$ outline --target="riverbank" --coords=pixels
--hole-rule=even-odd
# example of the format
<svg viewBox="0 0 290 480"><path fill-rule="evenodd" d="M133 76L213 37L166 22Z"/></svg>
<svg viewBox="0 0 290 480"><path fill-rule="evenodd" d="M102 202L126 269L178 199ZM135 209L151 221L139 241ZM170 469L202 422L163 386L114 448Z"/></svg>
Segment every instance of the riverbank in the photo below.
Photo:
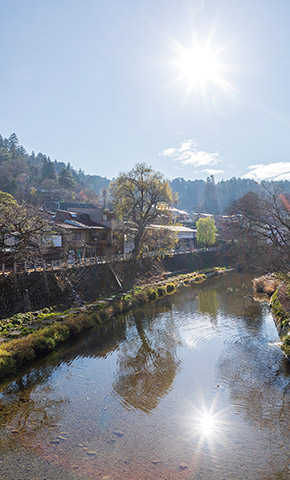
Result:
<svg viewBox="0 0 290 480"><path fill-rule="evenodd" d="M277 330L282 342L281 347L286 356L290 361L290 283L289 279L281 278L274 274L270 275L266 275L254 279L253 283L254 291L267 295L270 300L270 306Z"/></svg>
<svg viewBox="0 0 290 480"><path fill-rule="evenodd" d="M155 301L165 296L173 293L181 286L187 286L201 283L209 277L221 274L228 271L224 268L217 267L193 273L179 275L159 282L135 287L125 293L114 295L108 298L100 298L95 302L76 308L60 312L45 310L38 312L27 312L23 314L19 314L1 321L2 341L0 348L0 377L13 373L24 364L30 362L43 355L49 353L71 337L93 327L97 327L114 316L125 312L134 307Z"/></svg>
<svg viewBox="0 0 290 480"><path fill-rule="evenodd" d="M127 291L138 285L145 283L152 283L168 276L232 264L225 251L210 251L197 252L181 254L173 256L168 255L163 258L146 258L137 262L129 261L118 261L109 263L84 266L82 268L72 267L65 269L18 273L0 277L0 319L9 317L19 313L35 311L53 307L63 310L74 306L78 307L85 304L94 302L101 296L110 296L122 291Z"/></svg>

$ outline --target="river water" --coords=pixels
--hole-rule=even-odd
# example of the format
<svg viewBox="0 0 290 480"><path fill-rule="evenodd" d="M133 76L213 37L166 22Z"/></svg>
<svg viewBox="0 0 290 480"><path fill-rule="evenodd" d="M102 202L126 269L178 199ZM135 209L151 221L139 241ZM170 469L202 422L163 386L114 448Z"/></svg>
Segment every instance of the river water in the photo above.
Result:
<svg viewBox="0 0 290 480"><path fill-rule="evenodd" d="M6 380L0 387L0 480L89 480L93 479L116 480L185 479L220 480L289 480L289 366L278 345L278 335L267 305L255 301L251 296L251 275L233 272L207 281L198 286L185 287L159 302L115 319L96 331L92 330L36 364L22 371L17 378Z"/></svg>

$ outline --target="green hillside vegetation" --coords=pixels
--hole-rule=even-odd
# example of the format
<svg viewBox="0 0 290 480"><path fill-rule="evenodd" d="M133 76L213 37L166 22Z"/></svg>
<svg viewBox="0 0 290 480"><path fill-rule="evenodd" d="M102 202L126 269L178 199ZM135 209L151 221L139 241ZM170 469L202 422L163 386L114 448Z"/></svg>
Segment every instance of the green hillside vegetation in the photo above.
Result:
<svg viewBox="0 0 290 480"><path fill-rule="evenodd" d="M109 184L109 179L96 175L87 175L81 170L77 171L68 164L63 163L56 160L52 161L50 157L42 153L37 154L33 151L29 154L22 145L20 145L16 134L12 133L9 138L5 138L0 134L0 190L4 191L12 195L18 200L24 200L32 204L37 205L49 200L70 201L89 203L95 203L100 199L102 188L107 188Z"/></svg>
<svg viewBox="0 0 290 480"><path fill-rule="evenodd" d="M10 193L18 200L22 200L35 205L40 205L48 200L69 201L87 203L95 203L99 201L105 205L108 198L107 191L110 180L102 176L85 174L83 170L75 170L69 163L53 160L46 154L32 152L28 153L20 143L16 134L12 133L7 139L0 134L0 190ZM206 181L202 180L185 180L179 177L169 182L173 192L178 194L178 207L186 210L209 213L223 213L230 203L240 198L249 191L256 193L260 193L261 187L255 180L234 178L216 183L213 176L209 176ZM273 183L279 186L284 193L290 194L290 182L286 180L279 182L263 182L269 189Z"/></svg>

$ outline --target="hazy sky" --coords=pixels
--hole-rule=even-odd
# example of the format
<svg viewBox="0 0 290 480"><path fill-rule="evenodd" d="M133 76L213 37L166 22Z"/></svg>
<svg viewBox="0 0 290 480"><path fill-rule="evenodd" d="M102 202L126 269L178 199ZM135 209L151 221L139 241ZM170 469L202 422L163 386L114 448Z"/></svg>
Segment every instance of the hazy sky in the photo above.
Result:
<svg viewBox="0 0 290 480"><path fill-rule="evenodd" d="M27 151L41 152L91 173L112 177L133 167L136 162L147 162L170 178L182 176L188 179L203 178L214 172L217 180L234 176L249 176L256 179L273 178L290 178L290 0L24 0L0 0L1 14L0 45L0 133L5 136L15 131Z"/></svg>

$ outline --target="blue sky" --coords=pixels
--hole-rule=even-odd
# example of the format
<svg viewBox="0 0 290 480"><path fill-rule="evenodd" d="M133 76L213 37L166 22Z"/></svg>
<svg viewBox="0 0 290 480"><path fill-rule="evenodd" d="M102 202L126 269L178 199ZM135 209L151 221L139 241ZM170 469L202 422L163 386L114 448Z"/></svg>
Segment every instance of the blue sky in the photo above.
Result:
<svg viewBox="0 0 290 480"><path fill-rule="evenodd" d="M289 149L290 145L290 0L24 0L0 0L1 12L0 47L0 133L5 136L15 131L26 150L45 153L60 161L69 162L76 168L111 178L133 167L135 163L144 161L170 178L182 176L187 179L205 178L210 173L215 173L216 180L246 176L260 180L265 178L290 179Z"/></svg>

